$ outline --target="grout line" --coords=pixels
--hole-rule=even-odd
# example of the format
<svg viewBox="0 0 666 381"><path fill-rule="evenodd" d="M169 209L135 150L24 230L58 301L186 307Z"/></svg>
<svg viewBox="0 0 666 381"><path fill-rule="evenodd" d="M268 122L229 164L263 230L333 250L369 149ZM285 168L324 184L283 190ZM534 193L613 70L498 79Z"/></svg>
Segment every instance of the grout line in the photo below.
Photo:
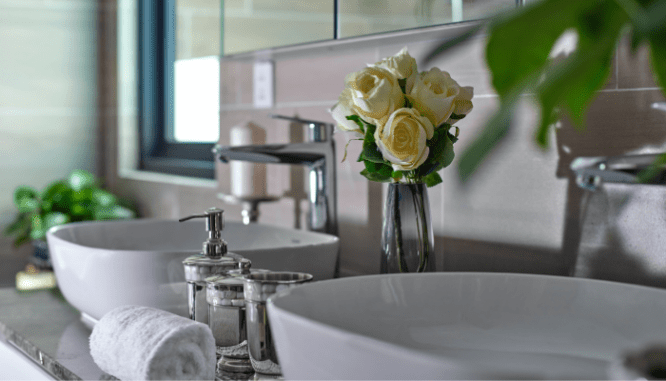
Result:
<svg viewBox="0 0 666 381"><path fill-rule="evenodd" d="M275 109L284 108L311 107L325 107L329 108L336 104L338 100L326 100L322 101L304 101L284 102L276 103L274 107ZM240 104L229 104L221 105L220 110L221 112L230 111L236 111L259 110L254 107L252 103L244 103ZM497 98L498 94L483 94L479 95L474 95L474 99L487 98Z"/></svg>
<svg viewBox="0 0 666 381"><path fill-rule="evenodd" d="M619 56L619 49L616 48L615 51L615 76L616 84L615 88L616 90L619 89L619 63L620 65Z"/></svg>
<svg viewBox="0 0 666 381"><path fill-rule="evenodd" d="M323 101L300 101L276 103L274 108L278 109L281 108L316 107L324 107L331 108L338 100L325 100ZM258 110L250 103L245 103L241 104L231 104L221 105L220 112L231 111L245 111ZM606 89L598 91L600 93L627 92L652 91L662 89L658 87L645 87L643 88L618 88ZM482 94L478 95L474 95L473 99L487 99L498 98L498 94ZM522 96L533 96L533 93L526 93Z"/></svg>
<svg viewBox="0 0 666 381"><path fill-rule="evenodd" d="M626 88L606 89L598 91L600 92L605 92L603 93L610 92L631 92L646 91L661 90L661 88L657 87L645 87L643 88Z"/></svg>

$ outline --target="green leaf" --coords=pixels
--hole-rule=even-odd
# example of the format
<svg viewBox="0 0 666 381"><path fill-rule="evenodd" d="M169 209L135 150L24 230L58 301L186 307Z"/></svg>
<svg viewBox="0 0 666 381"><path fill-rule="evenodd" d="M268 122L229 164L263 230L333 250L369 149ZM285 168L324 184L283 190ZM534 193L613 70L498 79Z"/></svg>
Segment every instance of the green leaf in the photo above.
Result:
<svg viewBox="0 0 666 381"><path fill-rule="evenodd" d="M440 176L437 172L432 172L424 178L424 181L427 187L432 187L439 184L443 182L442 178Z"/></svg>
<svg viewBox="0 0 666 381"><path fill-rule="evenodd" d="M29 229L31 224L31 221L28 213L19 213L16 217L13 222L6 227L3 232L6 235L12 235L18 233L16 232L25 231Z"/></svg>
<svg viewBox="0 0 666 381"><path fill-rule="evenodd" d="M359 156L358 161L370 161L376 163L385 163L383 156L379 150L374 138L374 134L377 127L368 123L366 131L363 142L363 147L362 151Z"/></svg>
<svg viewBox="0 0 666 381"><path fill-rule="evenodd" d="M413 101L411 96L406 95L402 98L404 98L404 108L412 108L413 106Z"/></svg>
<svg viewBox="0 0 666 381"><path fill-rule="evenodd" d="M365 144L361 153L359 157L359 161L363 160L364 161L370 161L376 163L384 163L385 161L383 157L376 144L372 143L373 144Z"/></svg>
<svg viewBox="0 0 666 381"><path fill-rule="evenodd" d="M68 183L74 191L80 191L86 188L90 188L95 186L95 177L90 172L83 170L73 170L68 179Z"/></svg>
<svg viewBox="0 0 666 381"><path fill-rule="evenodd" d="M548 61L551 50L557 39L568 29L576 26L585 11L597 5L598 1L577 1L543 0L524 7L519 11L509 13L505 16L494 18L489 28L489 37L486 50L486 59L492 74L492 83L499 95L501 100L506 100L517 87L523 88L526 81L537 72L542 70ZM535 20L545 20L540 23Z"/></svg>
<svg viewBox="0 0 666 381"><path fill-rule="evenodd" d="M52 212L45 214L43 220L44 230L48 231L51 227L57 226L68 223L70 221L70 217L63 213L59 212Z"/></svg>
<svg viewBox="0 0 666 381"><path fill-rule="evenodd" d="M31 230L29 235L32 240L44 240L46 231L45 227L44 222L41 216L36 214L31 217Z"/></svg>
<svg viewBox="0 0 666 381"><path fill-rule="evenodd" d="M126 219L130 219L135 217L135 213L131 210L122 206L118 205L113 205L111 206L99 206L95 208L94 215L94 220L109 220Z"/></svg>
<svg viewBox="0 0 666 381"><path fill-rule="evenodd" d="M383 178L387 177L391 177L393 170L391 166L387 164L381 163L376 163L368 161L364 161L365 167L368 172L371 173L380 175Z"/></svg>
<svg viewBox="0 0 666 381"><path fill-rule="evenodd" d="M27 233L21 235L17 238L15 239L13 243L14 247L18 247L30 241L30 236L28 232L25 232Z"/></svg>
<svg viewBox="0 0 666 381"><path fill-rule="evenodd" d="M18 209L20 213L24 213L31 212L38 208L39 204L38 198L38 193L33 188L26 186L20 186L15 190L14 195L14 202Z"/></svg>
<svg viewBox="0 0 666 381"><path fill-rule="evenodd" d="M406 85L407 79L405 78L401 79L398 79L398 83L404 95L406 92Z"/></svg>
<svg viewBox="0 0 666 381"><path fill-rule="evenodd" d="M641 183L650 183L654 179L658 177L662 172L666 163L666 153L665 153L658 156L656 160L647 168L641 171L637 176L637 181Z"/></svg>
<svg viewBox="0 0 666 381"><path fill-rule="evenodd" d="M42 202L43 212L48 212L53 210L67 213L71 210L72 204L73 191L67 182L63 181L57 181L47 187L42 194Z"/></svg>
<svg viewBox="0 0 666 381"><path fill-rule="evenodd" d="M610 74L610 69L616 47L616 43L623 25L627 21L626 17L613 2L604 2L596 8L586 11L582 22L578 25L579 41L577 51L561 63L550 68L545 72L543 81L537 88L538 98L541 104L542 118L537 133L537 143L544 147L548 145L549 127L559 118L559 106L563 107L577 126L583 126L586 112L596 94L605 84Z"/></svg>
<svg viewBox="0 0 666 381"><path fill-rule="evenodd" d="M39 206L39 200L35 199L24 198L20 200L18 204L18 208L19 212L24 213L35 211Z"/></svg>
<svg viewBox="0 0 666 381"><path fill-rule="evenodd" d="M93 195L94 192L92 188L85 188L83 189L78 191L74 191L72 194L72 200L76 203L85 203L89 204L92 203L94 198Z"/></svg>
<svg viewBox="0 0 666 381"><path fill-rule="evenodd" d="M452 143L456 143L457 142L459 138L455 135L447 131L447 135L449 139Z"/></svg>
<svg viewBox="0 0 666 381"><path fill-rule="evenodd" d="M367 169L362 171L359 173L368 179L368 180L376 182L389 182L393 180L390 176L386 177L378 173L371 173L367 171Z"/></svg>
<svg viewBox="0 0 666 381"><path fill-rule="evenodd" d="M361 118L357 115L348 115L350 116L346 116L346 119L354 121L359 127L364 134L366 134L366 131L368 126L373 126L374 128L374 125L367 122Z"/></svg>
<svg viewBox="0 0 666 381"><path fill-rule="evenodd" d="M111 193L101 189L93 189L92 192L92 198L93 202L97 205L104 206L111 206L117 204L117 198Z"/></svg>
<svg viewBox="0 0 666 381"><path fill-rule="evenodd" d="M652 1L645 9L645 14L647 18L644 24L643 29L646 34L655 37L664 33L664 25L666 25L666 1ZM662 39L662 46L664 43Z"/></svg>
<svg viewBox="0 0 666 381"><path fill-rule="evenodd" d="M401 179L403 176L403 171L393 171L391 175L391 178L397 180Z"/></svg>
<svg viewBox="0 0 666 381"><path fill-rule="evenodd" d="M428 142L429 150L428 158L416 170L417 177L424 178L432 173L437 171L450 165L455 157L453 146L453 142L449 138L449 132L445 129L436 129L432 139Z"/></svg>

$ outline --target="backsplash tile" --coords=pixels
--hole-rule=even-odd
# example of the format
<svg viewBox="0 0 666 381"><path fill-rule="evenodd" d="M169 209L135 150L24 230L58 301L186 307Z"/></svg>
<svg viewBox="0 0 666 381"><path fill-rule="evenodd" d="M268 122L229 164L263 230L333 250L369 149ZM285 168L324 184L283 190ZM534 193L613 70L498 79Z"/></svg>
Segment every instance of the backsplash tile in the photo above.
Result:
<svg viewBox="0 0 666 381"><path fill-rule="evenodd" d="M280 60L276 64L275 74L276 98L278 103L324 101L337 101L339 94L343 91L345 75L360 70L365 66L376 61L376 53L372 50L366 52L346 52L310 57Z"/></svg>
<svg viewBox="0 0 666 381"><path fill-rule="evenodd" d="M630 89L653 88L657 87L651 71L650 52L649 48L645 45L641 45L634 54L631 51L630 39L626 36L618 45L618 88L623 89Z"/></svg>
<svg viewBox="0 0 666 381"><path fill-rule="evenodd" d="M613 156L620 155L650 147L658 147L666 142L666 112L650 107L652 103L665 100L663 94L658 90L645 90L625 91L620 90L600 92L588 111L585 130L577 129L568 119L562 119L562 127L557 130L557 143L560 156L557 173L561 177L567 177L570 171L569 167L572 160L582 156Z"/></svg>

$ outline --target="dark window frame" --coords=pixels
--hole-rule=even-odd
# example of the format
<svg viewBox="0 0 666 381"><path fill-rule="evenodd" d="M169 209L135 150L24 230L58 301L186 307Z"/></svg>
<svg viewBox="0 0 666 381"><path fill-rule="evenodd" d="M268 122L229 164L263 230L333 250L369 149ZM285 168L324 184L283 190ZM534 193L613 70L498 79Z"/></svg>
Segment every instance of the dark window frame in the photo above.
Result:
<svg viewBox="0 0 666 381"><path fill-rule="evenodd" d="M139 26L139 90L139 128L140 152L139 169L144 170L200 178L214 178L214 157L212 151L214 143L178 143L167 138L173 135L174 70L175 52L175 0L138 0Z"/></svg>

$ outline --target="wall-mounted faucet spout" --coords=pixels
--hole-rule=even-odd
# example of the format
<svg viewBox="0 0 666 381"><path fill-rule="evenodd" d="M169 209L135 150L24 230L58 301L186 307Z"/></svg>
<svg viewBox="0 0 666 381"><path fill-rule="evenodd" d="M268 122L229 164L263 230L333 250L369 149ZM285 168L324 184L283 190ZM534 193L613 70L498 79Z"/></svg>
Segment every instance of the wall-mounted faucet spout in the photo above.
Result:
<svg viewBox="0 0 666 381"><path fill-rule="evenodd" d="M216 157L221 161L226 163L232 160L246 161L259 163L292 164L307 166L309 170L308 183L310 207L308 221L308 226L310 230L337 235L337 197L335 151L335 146L332 137L334 126L329 123L299 119L277 115L271 117L285 119L304 124L308 126L308 142L288 144L276 144L237 146L228 146L216 145L213 151Z"/></svg>

